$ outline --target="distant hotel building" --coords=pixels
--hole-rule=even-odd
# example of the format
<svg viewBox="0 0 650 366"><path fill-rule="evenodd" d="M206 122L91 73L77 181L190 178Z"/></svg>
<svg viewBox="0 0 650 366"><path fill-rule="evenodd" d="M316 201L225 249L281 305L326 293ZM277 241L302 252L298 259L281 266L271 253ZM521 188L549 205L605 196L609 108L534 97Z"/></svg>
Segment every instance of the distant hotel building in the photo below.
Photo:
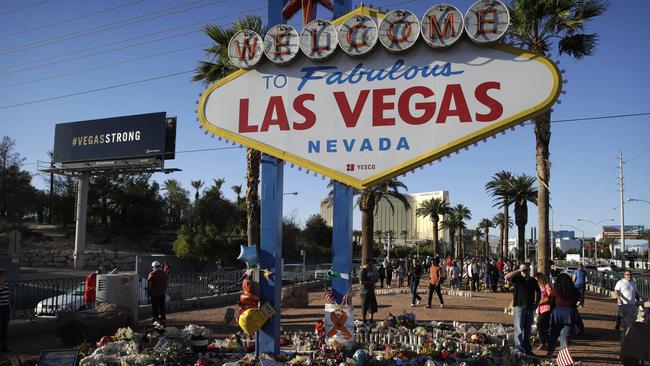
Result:
<svg viewBox="0 0 650 366"><path fill-rule="evenodd" d="M384 234L391 230L395 235L394 245L404 245L405 242L432 240L433 236L433 225L430 217L420 217L416 216L416 210L421 203L432 198L440 198L449 202L449 191L434 191L421 193L405 194L411 208L406 209L401 201L394 198L388 197L394 208L384 199L380 201L374 215L374 231L380 231ZM333 224L333 208L322 201L320 208L320 213L329 226ZM449 235L448 230L443 230L439 228L439 240L449 243ZM439 217L441 222L442 216Z"/></svg>

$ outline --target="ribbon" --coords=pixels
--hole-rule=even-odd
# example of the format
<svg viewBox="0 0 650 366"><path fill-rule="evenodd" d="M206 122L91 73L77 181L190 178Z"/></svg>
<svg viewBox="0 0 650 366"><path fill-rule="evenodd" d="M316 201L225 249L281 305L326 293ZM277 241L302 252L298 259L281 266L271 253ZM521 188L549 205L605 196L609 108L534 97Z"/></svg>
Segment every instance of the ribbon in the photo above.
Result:
<svg viewBox="0 0 650 366"><path fill-rule="evenodd" d="M333 324L331 330L327 334L327 338L331 337L335 335L337 331L343 335L346 340L349 340L352 336L348 330L345 326L346 321L348 316L347 313L340 309L338 309L331 312L330 317Z"/></svg>

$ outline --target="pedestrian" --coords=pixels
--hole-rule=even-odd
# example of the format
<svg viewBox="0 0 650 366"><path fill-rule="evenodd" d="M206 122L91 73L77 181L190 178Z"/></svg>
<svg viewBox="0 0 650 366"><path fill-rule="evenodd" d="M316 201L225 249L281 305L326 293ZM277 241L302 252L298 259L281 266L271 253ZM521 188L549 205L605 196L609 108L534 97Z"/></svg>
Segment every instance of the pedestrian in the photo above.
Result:
<svg viewBox="0 0 650 366"><path fill-rule="evenodd" d="M432 297L434 290L437 295L440 302L440 308L444 307L444 303L441 291L441 286L443 279L442 275L444 272L439 265L439 261L437 258L432 261L432 264L429 269L429 275L428 298L428 302L426 308L431 308Z"/></svg>
<svg viewBox="0 0 650 366"><path fill-rule="evenodd" d="M554 288L554 300L555 306L552 311L551 316L551 329L547 344L547 357L552 357L559 337L561 350L569 346L569 339L575 326L582 328L582 321L577 310L577 304L581 295L568 274L562 273L558 275Z"/></svg>
<svg viewBox="0 0 650 366"><path fill-rule="evenodd" d="M421 266L417 263L416 259L413 259L408 273L408 277L412 296L411 307L414 307L420 303L421 299L418 293L418 289L420 278L422 274L422 270Z"/></svg>
<svg viewBox="0 0 650 366"><path fill-rule="evenodd" d="M575 271L572 278L574 285L578 290L580 294L580 299L579 297L578 305L584 307L585 296L586 284L586 272L584 269L584 265L580 262L578 270Z"/></svg>
<svg viewBox="0 0 650 366"><path fill-rule="evenodd" d="M404 278L405 274L404 267L403 263L400 262L397 267L396 272L397 277L398 281L398 286L399 288L403 287L404 283Z"/></svg>
<svg viewBox="0 0 650 366"><path fill-rule="evenodd" d="M491 292L492 290L492 277L490 271L491 271L490 266L491 268L489 261L485 261L482 268L483 274L484 288L485 292Z"/></svg>
<svg viewBox="0 0 650 366"><path fill-rule="evenodd" d="M639 296L636 283L631 276L631 271L625 271L623 279L619 280L616 284L614 289L615 289L618 306L616 330L622 329L624 333L626 332L628 327L636 320L638 312L636 305L636 302L639 298Z"/></svg>
<svg viewBox="0 0 650 366"><path fill-rule="evenodd" d="M498 269L493 263L493 262L494 261L490 262L490 273L489 273L491 281L491 291L493 292L497 292L497 288L499 281L499 275L500 271Z"/></svg>
<svg viewBox="0 0 650 366"><path fill-rule="evenodd" d="M148 276L148 289L151 300L153 319L154 322L158 321L164 324L166 320L165 311L165 296L167 292L169 281L167 274L163 271L162 266L159 261L152 261L152 270Z"/></svg>
<svg viewBox="0 0 650 366"><path fill-rule="evenodd" d="M359 275L362 316L363 322L366 323L367 314L370 313L370 322L374 322L374 315L377 311L377 302L374 287L378 279L378 276L371 261L367 260L363 264Z"/></svg>
<svg viewBox="0 0 650 366"><path fill-rule="evenodd" d="M384 283L386 275L385 269L383 265L384 264L380 264L378 270L378 276L380 283L380 288L384 288Z"/></svg>
<svg viewBox="0 0 650 366"><path fill-rule="evenodd" d="M530 343L531 331L531 327L533 322L534 312L541 298L541 293L538 282L534 278L530 277L529 267L525 264L521 264L519 269L508 273L505 278L511 282L514 288L513 295L513 309L515 333L514 338L515 348L521 352L533 356L532 347Z"/></svg>
<svg viewBox="0 0 650 366"><path fill-rule="evenodd" d="M456 261L452 262L451 273L451 288L459 290L460 288L460 270L459 265Z"/></svg>
<svg viewBox="0 0 650 366"><path fill-rule="evenodd" d="M96 271L91 273L86 277L83 296L86 309L94 309L96 302L96 291L97 275L106 273L103 267L99 267Z"/></svg>
<svg viewBox="0 0 650 366"><path fill-rule="evenodd" d="M9 352L7 345L7 335L9 320L11 312L10 290L7 285L5 279L5 270L0 268L0 352Z"/></svg>
<svg viewBox="0 0 650 366"><path fill-rule="evenodd" d="M479 291L479 282L480 276L479 267L476 260L474 260L476 259L472 260L468 266L468 277L470 281L470 291Z"/></svg>
<svg viewBox="0 0 650 366"><path fill-rule="evenodd" d="M537 281L539 285L541 293L540 302L537 311L538 316L537 319L537 331L540 344L537 348L537 350L542 350L546 349L546 345L549 337L550 327L550 320L552 307L554 303L554 295L553 290L547 280L543 273L536 273L534 277Z"/></svg>
<svg viewBox="0 0 650 366"><path fill-rule="evenodd" d="M393 266L392 262L388 261L386 267L385 265L386 278L386 282L387 288L391 288L392 281L393 277Z"/></svg>

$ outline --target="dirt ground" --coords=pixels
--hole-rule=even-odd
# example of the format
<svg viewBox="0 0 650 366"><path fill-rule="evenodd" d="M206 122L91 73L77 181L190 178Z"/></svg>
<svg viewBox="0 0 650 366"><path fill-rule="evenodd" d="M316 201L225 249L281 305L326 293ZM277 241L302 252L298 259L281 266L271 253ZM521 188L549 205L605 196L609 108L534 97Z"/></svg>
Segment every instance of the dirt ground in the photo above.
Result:
<svg viewBox="0 0 650 366"><path fill-rule="evenodd" d="M375 318L377 320L385 319L391 312L396 315L405 310L415 312L416 319L425 321L458 320L464 322L512 324L512 316L504 313L504 309L512 299L512 293L474 293L472 297L446 296L444 309L439 307L437 298L434 294L431 309L423 308L427 300L426 295L421 295L424 299L418 307L410 307L410 294L388 295L378 295L379 311ZM615 300L592 294L588 294L585 307L580 309L586 328L585 333L571 342L571 352L574 360L581 361L586 365L621 365L618 359L620 334L614 330L616 307ZM315 290L309 293L309 307L282 309L281 323L284 330L313 330L313 324L323 316L324 301L321 290ZM169 314L167 318L168 325L181 326L192 323L208 326L217 334L226 335L238 331L237 327L224 325L224 316L228 307L194 310ZM358 306L355 310L355 318L360 319L362 315ZM146 324L151 320L143 319L141 324ZM353 303L358 304L358 296ZM536 351L541 356L544 351ZM426 284L422 280L421 287Z"/></svg>
<svg viewBox="0 0 650 366"><path fill-rule="evenodd" d="M504 314L504 309L512 299L511 293L474 293L472 297L446 296L444 309L439 307L437 298L433 296L432 309L423 308L427 300L424 294L422 304L414 308L410 307L410 294L378 295L379 311L374 319L381 320L387 317L389 313L398 314L405 310L414 312L417 319L426 321L437 320L455 320L480 323L484 322L512 324L512 316ZM614 330L616 305L614 300L589 293L586 300L586 307L580 309L586 326L585 334L572 341L571 351L575 360L587 365L620 365L618 358L620 334ZM238 327L224 325L224 317L227 309L234 306L191 310L168 314L167 321L168 325L181 327L192 323L206 326L212 329L215 334L224 336L238 331ZM321 290L315 290L309 293L309 307L282 309L282 325L284 330L313 330L313 324L323 316L324 301ZM18 354L23 359L27 356L38 356L41 350L66 348L52 331L20 337L13 337L9 333L8 346L14 352L7 354L0 354L0 359L9 358L15 361ZM140 327L150 324L151 319L141 319ZM354 318L361 319L360 309L356 308ZM357 306L360 300L355 296L353 302ZM422 280L421 287L426 284ZM543 352L536 351L540 356Z"/></svg>

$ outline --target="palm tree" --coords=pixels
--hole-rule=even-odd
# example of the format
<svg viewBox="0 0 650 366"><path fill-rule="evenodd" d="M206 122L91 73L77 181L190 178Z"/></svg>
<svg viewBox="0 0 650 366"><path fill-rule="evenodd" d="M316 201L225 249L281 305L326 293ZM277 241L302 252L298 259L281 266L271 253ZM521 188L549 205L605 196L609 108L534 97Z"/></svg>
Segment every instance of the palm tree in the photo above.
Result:
<svg viewBox="0 0 650 366"><path fill-rule="evenodd" d="M525 254L524 250L525 240L525 229L528 219L528 214L527 201L537 205L538 192L537 188L534 186L536 181L534 177L524 174L517 176L512 180L510 189L512 194L512 198L514 203L515 220L518 230L518 249L517 256L520 261L524 261Z"/></svg>
<svg viewBox="0 0 650 366"><path fill-rule="evenodd" d="M219 178L217 179L213 179L213 187L216 192L218 194L218 198L222 196L222 190L221 192L222 187L225 182L225 179L223 178Z"/></svg>
<svg viewBox="0 0 650 366"><path fill-rule="evenodd" d="M604 13L608 7L607 1L599 0L545 0L541 1L513 0L510 9L511 24L507 39L515 45L539 55L547 54L557 47L559 54L567 54L578 60L586 56L592 55L598 42L598 36L594 33L590 34L584 33L586 23ZM549 190L550 172L549 147L551 132L550 127L551 111L547 110L534 118L536 143L536 161L538 185L538 242L537 247L539 271L546 275L550 274L549 257L550 252L549 237Z"/></svg>
<svg viewBox="0 0 650 366"><path fill-rule="evenodd" d="M472 246L474 253L475 256L478 256L481 251L481 238L483 234L483 230L479 227L477 227L472 230L472 235L474 239L474 245Z"/></svg>
<svg viewBox="0 0 650 366"><path fill-rule="evenodd" d="M458 246L457 255L463 257L464 255L463 234L463 230L467 228L465 220L471 220L471 211L467 207L462 204L459 204L451 208L450 216L454 216L454 221L453 221L455 228L458 232ZM454 235L454 232L451 232L451 235Z"/></svg>
<svg viewBox="0 0 650 366"><path fill-rule="evenodd" d="M195 74L191 80L195 81L202 81L206 86L237 70L231 63L228 56L228 44L233 35L242 30L254 30L263 37L265 31L262 27L262 19L258 16L246 16L245 18L234 22L232 27L225 30L215 25L206 26L203 30L206 35L211 38L213 43L212 47L205 49L205 53L211 61L201 61L195 70ZM258 192L259 182L259 173L261 158L261 152L248 148L247 153L246 194L247 222L247 236L249 245L256 244L259 252L260 239L259 196Z"/></svg>
<svg viewBox="0 0 650 366"><path fill-rule="evenodd" d="M416 210L416 215L423 217L430 217L433 227L433 251L434 255L438 254L438 244L439 240L438 229L440 217L441 215L444 219L444 216L450 213L450 208L449 203L442 198L432 198L423 202L422 202Z"/></svg>
<svg viewBox="0 0 650 366"><path fill-rule="evenodd" d="M451 213L447 215L440 221L440 227L443 229L447 229L449 232L450 241L450 245L449 249L453 257L459 256L455 251L456 247L455 246L455 241L456 231L458 223L457 217Z"/></svg>
<svg viewBox="0 0 650 366"><path fill-rule="evenodd" d="M237 197L237 203L239 204L241 200L242 186L243 185L235 185L231 186L231 188L236 195Z"/></svg>
<svg viewBox="0 0 650 366"><path fill-rule="evenodd" d="M504 213L500 211L500 213L495 214L492 220L495 226L498 226L500 230L500 235L499 256L502 257L507 256L507 243L504 243L504 233L506 225L506 219ZM508 218L507 227L511 228L513 224L511 218Z"/></svg>
<svg viewBox="0 0 650 366"><path fill-rule="evenodd" d="M493 222L489 219L488 218L484 218L479 222L478 227L478 228L482 230L485 236L485 254L486 258L490 256L489 237L489 229L493 227L494 226Z"/></svg>
<svg viewBox="0 0 650 366"><path fill-rule="evenodd" d="M509 213L509 206L512 202L510 188L513 177L512 173L504 170L502 170L493 175L491 180L485 184L485 189L494 198L495 202L494 206L499 207L503 209L504 222L510 222ZM501 239L502 252L507 254L507 250L509 234L509 225L503 226L502 241Z"/></svg>
<svg viewBox="0 0 650 366"><path fill-rule="evenodd" d="M407 230L403 230L402 229L401 234L404 238L404 242L406 246L406 242L408 237L408 232Z"/></svg>
<svg viewBox="0 0 650 366"><path fill-rule="evenodd" d="M203 186L205 183L204 181L200 180L193 180L192 182L191 180L191 185L195 190L195 207L197 206L199 198L199 191Z"/></svg>
<svg viewBox="0 0 650 366"><path fill-rule="evenodd" d="M372 258L373 234L379 232L379 237L381 237L381 231L374 232L374 215L379 203L384 199L394 212L394 206L391 198L398 200L402 204L405 209L410 209L410 204L408 201L407 196L400 192L400 189L408 190L404 184L396 179L392 179L388 181L362 190L354 189L354 194L359 196L357 203L361 212L361 261L364 263ZM334 181L330 181L328 184L329 191L328 196L325 201L328 206L332 206L334 199Z"/></svg>

